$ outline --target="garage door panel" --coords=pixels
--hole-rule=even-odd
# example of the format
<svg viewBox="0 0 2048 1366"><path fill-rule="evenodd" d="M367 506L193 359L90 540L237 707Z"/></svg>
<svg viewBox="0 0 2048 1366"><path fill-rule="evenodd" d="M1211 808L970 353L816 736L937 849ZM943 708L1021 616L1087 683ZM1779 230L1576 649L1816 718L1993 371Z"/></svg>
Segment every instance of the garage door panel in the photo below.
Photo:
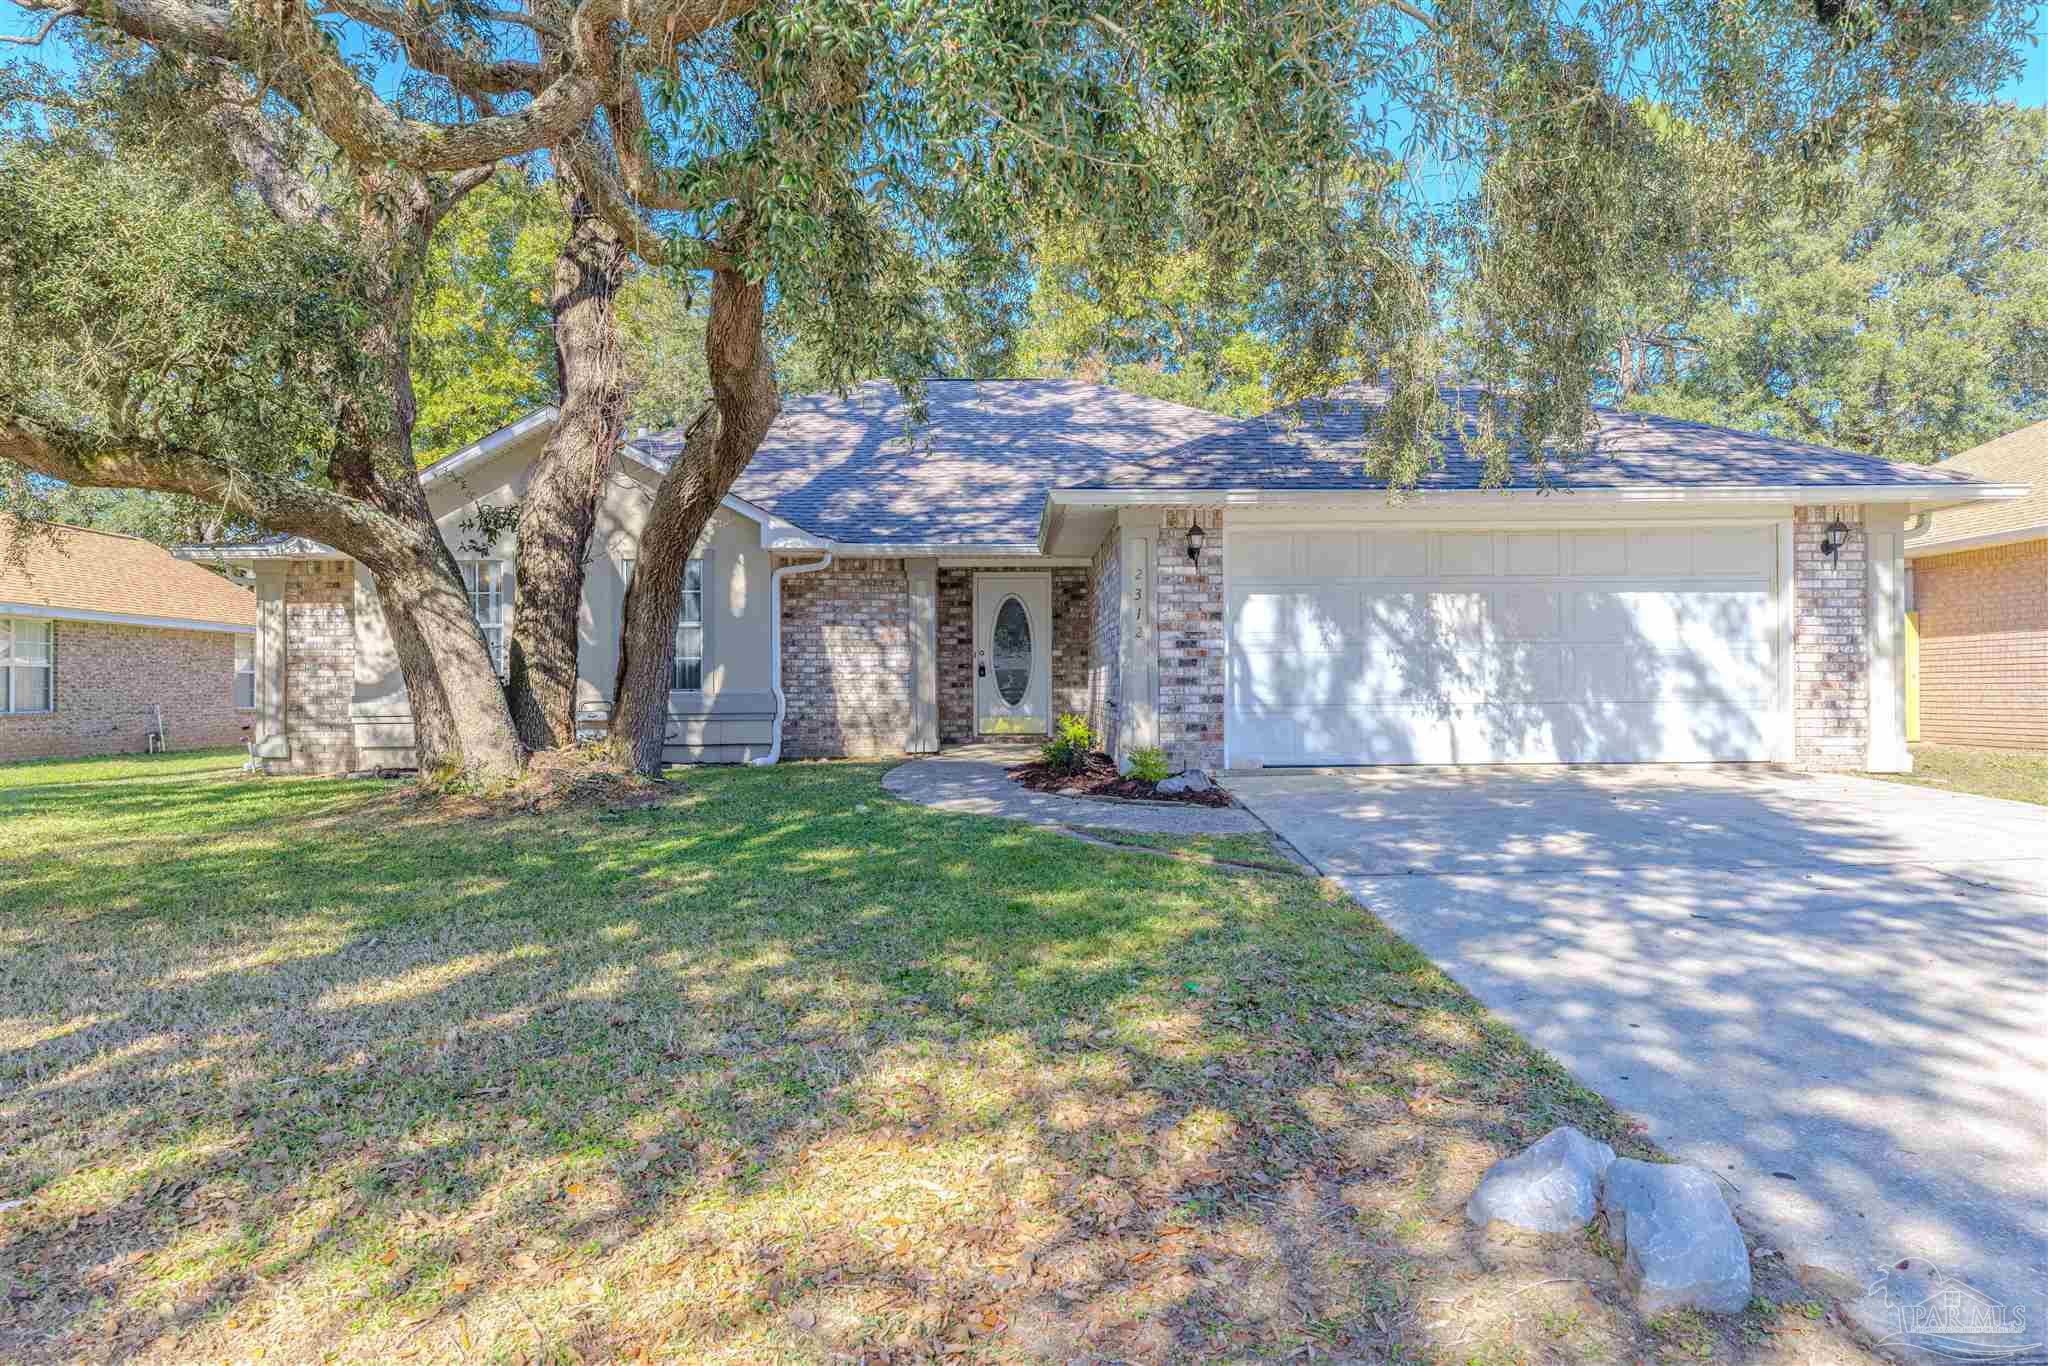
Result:
<svg viewBox="0 0 2048 1366"><path fill-rule="evenodd" d="M1375 532L1371 539L1370 574L1380 578L1423 578L1430 573L1430 535L1422 532Z"/></svg>
<svg viewBox="0 0 2048 1366"><path fill-rule="evenodd" d="M1770 527L1702 528L1694 531L1695 571L1700 575L1758 576L1767 579L1775 573L1775 537Z"/></svg>
<svg viewBox="0 0 2048 1366"><path fill-rule="evenodd" d="M1267 764L1643 763L1647 754L1657 762L1762 762L1775 757L1780 719L1770 709L1704 708L1692 703L1594 703L1581 701L1532 705L1493 703L1458 705L1409 703L1368 708L1303 708L1246 722L1248 739L1233 744L1259 744L1258 752Z"/></svg>
<svg viewBox="0 0 2048 1366"><path fill-rule="evenodd" d="M1293 578L1298 574L1295 552L1297 538L1294 533L1231 533L1228 544L1228 550L1234 574L1251 578Z"/></svg>
<svg viewBox="0 0 2048 1366"><path fill-rule="evenodd" d="M1340 578L1347 579L1358 578L1362 574L1361 534L1349 532L1317 532L1303 536L1301 573L1306 577L1320 579Z"/></svg>
<svg viewBox="0 0 2048 1366"><path fill-rule="evenodd" d="M1437 560L1434 572L1444 576L1491 576L1498 572L1495 560L1495 538L1492 533L1474 532L1470 533L1438 533L1436 538Z"/></svg>
<svg viewBox="0 0 2048 1366"><path fill-rule="evenodd" d="M1702 761L1777 758L1787 728L1777 682L1776 529L1769 526L1486 532L1322 531L1232 536L1226 543L1232 582L1227 733L1232 754L1276 764Z"/></svg>
<svg viewBox="0 0 2048 1366"><path fill-rule="evenodd" d="M1775 633L1768 588L1760 586L1753 588L1661 588L1637 590L1583 590L1572 594L1569 639L1581 642L1645 642L1658 645L1685 646L1709 637L1755 638Z"/></svg>
<svg viewBox="0 0 2048 1366"><path fill-rule="evenodd" d="M1565 537L1566 561L1564 573L1578 577L1621 575L1628 573L1628 534L1623 531L1610 532L1573 532Z"/></svg>
<svg viewBox="0 0 2048 1366"><path fill-rule="evenodd" d="M1413 654L1358 650L1321 653L1245 649L1233 650L1228 663L1233 707L1246 714L1276 714L1305 707L1351 707L1437 699L1481 703L1500 688L1500 665L1481 658L1461 658L1447 653ZM1561 665L1546 672L1542 660L1525 664L1532 678L1555 679L1562 676Z"/></svg>
<svg viewBox="0 0 2048 1366"><path fill-rule="evenodd" d="M1492 663L1484 692L1486 698L1495 702L1558 703L1569 699L1569 675L1565 645L1548 643L1517 642L1502 647L1491 657Z"/></svg>
<svg viewBox="0 0 2048 1366"><path fill-rule="evenodd" d="M1640 577L1690 577L1693 572L1693 532L1688 529L1631 530L1628 534L1628 574Z"/></svg>
<svg viewBox="0 0 2048 1366"><path fill-rule="evenodd" d="M1492 595L1489 606L1491 631L1495 638L1504 641L1556 640L1562 638L1564 631L1566 597L1562 591L1555 589L1506 589Z"/></svg>
<svg viewBox="0 0 2048 1366"><path fill-rule="evenodd" d="M1767 705L1773 700L1767 674L1771 662L1769 649L1749 642L1718 642L1686 649L1661 649L1638 643L1603 645L1574 645L1571 649L1573 695L1595 702L1644 703L1661 701L1738 702Z"/></svg>
<svg viewBox="0 0 2048 1366"><path fill-rule="evenodd" d="M1359 641L1359 608L1355 590L1333 587L1286 586L1269 589L1245 589L1233 593L1235 630L1238 640L1248 645L1317 651L1358 647Z"/></svg>
<svg viewBox="0 0 2048 1366"><path fill-rule="evenodd" d="M1506 561L1503 571L1506 575L1518 577L1535 576L1555 576L1563 571L1563 533L1551 532L1512 533L1505 537Z"/></svg>

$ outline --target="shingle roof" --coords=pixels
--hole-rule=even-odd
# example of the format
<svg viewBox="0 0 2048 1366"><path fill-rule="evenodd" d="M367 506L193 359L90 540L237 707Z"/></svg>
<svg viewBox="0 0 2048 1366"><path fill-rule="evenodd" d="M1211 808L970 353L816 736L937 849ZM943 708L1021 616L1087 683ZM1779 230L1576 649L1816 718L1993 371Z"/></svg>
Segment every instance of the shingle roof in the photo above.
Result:
<svg viewBox="0 0 2048 1366"><path fill-rule="evenodd" d="M1956 455L1934 468L1988 482L2032 485L2031 491L2020 499L1963 505L1931 514L1927 528L1908 538L1907 549L1917 551L1950 543L1975 541L2030 531L2048 537L2048 420L2013 432Z"/></svg>
<svg viewBox="0 0 2048 1366"><path fill-rule="evenodd" d="M856 543L931 543L982 546L1033 543L1047 489L1085 483L1120 464L1234 427L1232 419L1100 385L1060 380L999 381L934 381L927 385L928 425L910 431L908 408L892 385L880 381L858 385L843 398L830 394L791 397L731 492L819 536ZM663 469L682 446L682 430L642 438L632 444Z"/></svg>
<svg viewBox="0 0 2048 1366"><path fill-rule="evenodd" d="M252 627L256 621L255 594L199 566L180 561L153 543L131 536L60 525L22 537L17 557L8 518L0 518L0 605L36 610L74 611Z"/></svg>
<svg viewBox="0 0 2048 1366"><path fill-rule="evenodd" d="M1928 466L1898 464L1866 455L1659 416L1594 407L1595 428L1587 451L1569 463L1550 462L1539 478L1523 445L1514 446L1508 489L1596 490L1898 486L1905 484L1952 485L1986 481ZM1384 486L1364 477L1362 458L1368 422L1384 401L1384 392L1356 385L1334 396L1246 422L1223 438L1198 441L1116 471L1095 485L1365 492ZM1423 474L1416 487L1423 492L1473 491L1483 488L1484 460L1466 445L1486 396L1479 389L1445 389L1444 396L1460 415L1461 428L1444 433L1443 462Z"/></svg>
<svg viewBox="0 0 2048 1366"><path fill-rule="evenodd" d="M1372 491L1360 461L1365 418L1375 405L1372 391L1361 386L1295 412L1241 421L1100 385L1064 380L934 381L927 386L928 425L911 434L906 406L892 385L872 381L841 397L829 394L790 398L733 493L814 534L849 543L953 544L965 547L1034 543L1048 489L1238 489ZM1552 467L1551 486L1571 489L1716 488L1927 484L1935 488L1984 481L1939 467L1900 465L1856 454L1666 418L1600 409L1592 452L1569 467ZM1422 492L1479 489L1484 469L1454 432L1447 440L1444 463L1421 480ZM683 433L675 430L632 443L661 468L681 448ZM1468 416L1481 399L1475 390L1452 391ZM1520 469L1515 488L1538 486Z"/></svg>

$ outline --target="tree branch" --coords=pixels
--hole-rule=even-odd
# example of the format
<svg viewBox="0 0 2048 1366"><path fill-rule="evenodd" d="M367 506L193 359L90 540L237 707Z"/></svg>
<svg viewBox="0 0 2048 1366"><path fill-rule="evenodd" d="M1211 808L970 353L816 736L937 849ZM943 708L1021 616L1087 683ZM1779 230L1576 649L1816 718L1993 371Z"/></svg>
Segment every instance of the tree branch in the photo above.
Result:
<svg viewBox="0 0 2048 1366"><path fill-rule="evenodd" d="M307 112L329 138L355 159L371 164L394 163L421 172L463 170L550 145L584 122L597 107L601 89L579 60L577 30L583 29L594 43L613 43L608 19L591 29L583 23L586 12L614 9L618 0L588 0L571 28L571 62L521 108L466 124L444 125L402 117L366 85L325 34L304 0L256 0L255 15L306 81ZM109 0L117 12L148 0Z"/></svg>
<svg viewBox="0 0 2048 1366"><path fill-rule="evenodd" d="M63 19L80 16L84 11L72 5L67 5L51 14L34 34L21 36L0 35L0 44L26 46L39 46Z"/></svg>
<svg viewBox="0 0 2048 1366"><path fill-rule="evenodd" d="M731 268L735 263L727 252L713 243L661 233L643 216L594 147L587 131L581 130L553 148L557 163L591 207L644 263L652 268L707 269Z"/></svg>
<svg viewBox="0 0 2048 1366"><path fill-rule="evenodd" d="M225 7L189 3L185 0L94 0L93 17L136 39L178 49L189 54L234 59L244 55L243 44L234 31L231 11ZM72 0L16 0L21 9L52 14L57 19L82 15L85 11Z"/></svg>
<svg viewBox="0 0 2048 1366"><path fill-rule="evenodd" d="M282 221L301 226L316 223L331 228L336 225L336 212L318 194L279 147L261 113L261 99L240 76L224 71L216 84L222 99L216 111L216 121L230 150L249 177L266 207Z"/></svg>
<svg viewBox="0 0 2048 1366"><path fill-rule="evenodd" d="M547 75L540 63L515 59L479 59L461 50L403 9L375 0L326 0L336 12L395 37L414 66L447 79L467 93L498 94L538 94L547 86Z"/></svg>
<svg viewBox="0 0 2048 1366"><path fill-rule="evenodd" d="M460 202L468 193L488 182L499 170L496 162L458 173L448 179L444 185L434 190L434 201L428 212L428 232L432 231Z"/></svg>
<svg viewBox="0 0 2048 1366"><path fill-rule="evenodd" d="M18 421L0 422L0 456L36 473L77 486L143 489L185 495L231 510L239 509L267 529L319 539L375 568L420 545L422 529L378 510L368 502L290 478L258 474L195 451L139 439L89 450L69 448Z"/></svg>

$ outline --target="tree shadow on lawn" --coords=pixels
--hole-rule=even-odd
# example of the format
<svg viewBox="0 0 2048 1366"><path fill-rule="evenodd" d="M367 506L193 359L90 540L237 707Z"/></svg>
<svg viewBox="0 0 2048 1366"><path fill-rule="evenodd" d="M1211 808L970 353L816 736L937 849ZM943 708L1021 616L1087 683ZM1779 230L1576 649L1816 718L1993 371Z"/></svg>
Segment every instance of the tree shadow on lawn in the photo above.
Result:
<svg viewBox="0 0 2048 1366"><path fill-rule="evenodd" d="M384 785L225 780L141 793L44 787L0 794L0 824L24 832L0 856L0 1199L29 1201L0 1219L0 1357L24 1359L285 1355L553 1358L970 1354L990 1358L1281 1356L1305 1347L1379 1359L1640 1354L1670 1335L1761 1360L1783 1334L1833 1331L1792 1314L1643 1327L1583 1240L1488 1246L1462 1229L1460 1203L1485 1162L1565 1121L1642 1152L1612 1111L1496 1026L1410 949L1325 886L1109 852L1004 822L940 815L883 796L874 764L691 772L676 800L641 812L448 822Z"/></svg>

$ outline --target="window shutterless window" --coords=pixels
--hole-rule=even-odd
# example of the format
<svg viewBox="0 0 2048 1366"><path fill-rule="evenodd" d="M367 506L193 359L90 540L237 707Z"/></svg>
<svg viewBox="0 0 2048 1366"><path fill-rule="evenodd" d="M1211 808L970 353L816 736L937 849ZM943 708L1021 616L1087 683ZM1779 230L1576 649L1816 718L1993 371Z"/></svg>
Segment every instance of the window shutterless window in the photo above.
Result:
<svg viewBox="0 0 2048 1366"><path fill-rule="evenodd" d="M0 712L48 712L54 710L55 622L44 619L0 617Z"/></svg>
<svg viewBox="0 0 2048 1366"><path fill-rule="evenodd" d="M238 635L234 639L234 706L243 709L253 709L256 704L255 694L256 686L255 642L254 636Z"/></svg>
<svg viewBox="0 0 2048 1366"><path fill-rule="evenodd" d="M473 614L482 632L496 670L502 675L505 671L505 600L508 588L505 562L497 560L464 560L460 565Z"/></svg>
<svg viewBox="0 0 2048 1366"><path fill-rule="evenodd" d="M704 652L704 560L694 557L686 563L675 637L675 655L670 688L681 691L701 691L703 686Z"/></svg>

